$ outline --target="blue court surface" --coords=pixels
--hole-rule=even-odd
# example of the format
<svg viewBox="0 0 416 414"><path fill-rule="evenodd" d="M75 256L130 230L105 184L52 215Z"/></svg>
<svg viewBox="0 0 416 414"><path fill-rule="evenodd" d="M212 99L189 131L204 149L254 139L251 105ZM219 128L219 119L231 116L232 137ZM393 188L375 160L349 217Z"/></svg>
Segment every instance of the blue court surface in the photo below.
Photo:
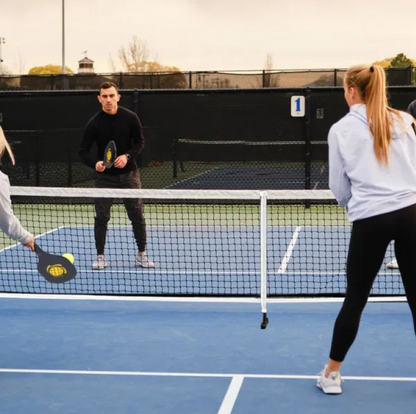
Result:
<svg viewBox="0 0 416 414"><path fill-rule="evenodd" d="M236 189L251 190L305 189L305 170L303 166L295 166L289 164L276 167L216 167L188 178L184 179L179 179L179 181L167 187L171 189ZM310 174L310 189L328 189L328 166L312 166Z"/></svg>
<svg viewBox="0 0 416 414"><path fill-rule="evenodd" d="M342 396L327 396L315 386L315 377L327 360L334 321L342 303L269 303L269 327L260 331L261 313L259 303L216 303L73 299L38 299L34 298L0 298L1 345L0 350L0 411L5 414L86 413L206 414L299 413L414 413L416 394L416 342L410 313L406 303L369 303L364 312L358 337L342 369L344 379Z"/></svg>

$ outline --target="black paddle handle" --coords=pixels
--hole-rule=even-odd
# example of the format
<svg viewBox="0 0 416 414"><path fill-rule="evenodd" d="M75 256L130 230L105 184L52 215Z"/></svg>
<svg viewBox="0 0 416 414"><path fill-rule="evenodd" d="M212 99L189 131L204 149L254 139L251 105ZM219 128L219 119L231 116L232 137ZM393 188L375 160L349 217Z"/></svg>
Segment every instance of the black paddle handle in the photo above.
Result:
<svg viewBox="0 0 416 414"><path fill-rule="evenodd" d="M39 246L36 242L34 245L35 249L35 253L39 256L45 253Z"/></svg>

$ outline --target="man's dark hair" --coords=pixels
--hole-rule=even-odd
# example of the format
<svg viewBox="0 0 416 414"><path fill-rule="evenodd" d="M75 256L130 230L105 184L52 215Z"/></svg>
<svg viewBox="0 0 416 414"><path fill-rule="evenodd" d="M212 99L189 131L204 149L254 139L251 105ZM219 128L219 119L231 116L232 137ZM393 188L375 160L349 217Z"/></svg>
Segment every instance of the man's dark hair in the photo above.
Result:
<svg viewBox="0 0 416 414"><path fill-rule="evenodd" d="M102 89L108 89L112 87L114 87L116 89L117 93L119 92L118 88L116 84L112 82L103 82L103 84L102 82L100 86L99 90L100 88L100 94Z"/></svg>

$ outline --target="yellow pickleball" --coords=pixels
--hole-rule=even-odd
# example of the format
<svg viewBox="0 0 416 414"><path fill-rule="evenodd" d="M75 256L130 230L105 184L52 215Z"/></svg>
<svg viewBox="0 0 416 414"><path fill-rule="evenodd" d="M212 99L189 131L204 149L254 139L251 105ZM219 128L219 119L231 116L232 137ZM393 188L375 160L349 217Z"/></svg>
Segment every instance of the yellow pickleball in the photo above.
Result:
<svg viewBox="0 0 416 414"><path fill-rule="evenodd" d="M72 265L74 262L74 257L73 255L69 253L66 253L62 255L64 257L69 260Z"/></svg>

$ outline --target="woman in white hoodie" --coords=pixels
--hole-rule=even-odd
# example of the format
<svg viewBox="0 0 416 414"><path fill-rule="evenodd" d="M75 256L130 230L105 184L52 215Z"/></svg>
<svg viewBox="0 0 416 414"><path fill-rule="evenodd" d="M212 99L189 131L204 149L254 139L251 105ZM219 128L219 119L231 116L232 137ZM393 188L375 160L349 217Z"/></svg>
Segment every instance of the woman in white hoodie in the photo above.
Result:
<svg viewBox="0 0 416 414"><path fill-rule="evenodd" d="M10 197L10 185L8 177L0 171L0 229L8 236L24 245L34 251L34 236L23 228L16 216L13 213ZM12 161L14 165L14 157L10 147L4 135L2 128L0 126L0 159L6 149Z"/></svg>
<svg viewBox="0 0 416 414"><path fill-rule="evenodd" d="M342 393L340 367L357 334L362 312L366 304L375 278L382 264L387 247L391 241L395 241L395 251L416 331L416 256L413 249L416 244L416 139L412 115L389 108L387 101L385 71L380 66L362 66L350 67L344 79L345 98L350 108L350 112L331 128L328 136L329 154L329 185L339 204L345 207L349 221L353 223L346 270L347 287L345 300L335 323L329 361L318 377L317 386L330 395Z"/></svg>

